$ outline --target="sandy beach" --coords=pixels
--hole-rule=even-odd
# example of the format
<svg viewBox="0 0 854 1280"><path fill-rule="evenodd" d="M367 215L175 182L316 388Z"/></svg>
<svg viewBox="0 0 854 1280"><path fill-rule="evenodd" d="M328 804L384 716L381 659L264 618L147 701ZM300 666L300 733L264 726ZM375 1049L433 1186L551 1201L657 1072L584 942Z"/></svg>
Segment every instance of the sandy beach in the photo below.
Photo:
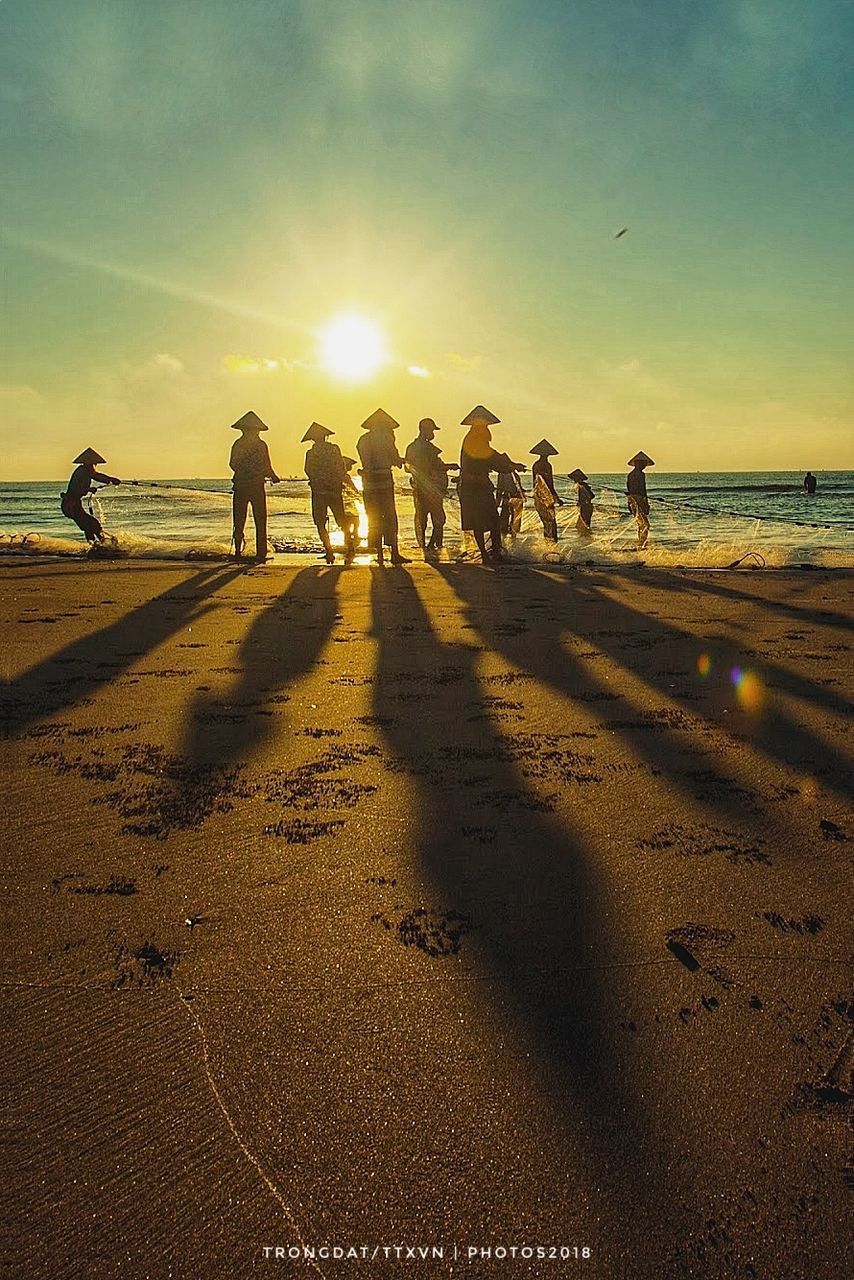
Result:
<svg viewBox="0 0 854 1280"><path fill-rule="evenodd" d="M455 565L393 569L44 562L0 564L8 711L3 797L5 1275L39 1280L279 1275L586 1276L604 1279L835 1280L854 1266L844 1225L854 1173L846 1161L846 1119L852 1109L851 870L850 636L852 572L729 573ZM304 1247L328 1252L307 1263L288 1256Z"/></svg>

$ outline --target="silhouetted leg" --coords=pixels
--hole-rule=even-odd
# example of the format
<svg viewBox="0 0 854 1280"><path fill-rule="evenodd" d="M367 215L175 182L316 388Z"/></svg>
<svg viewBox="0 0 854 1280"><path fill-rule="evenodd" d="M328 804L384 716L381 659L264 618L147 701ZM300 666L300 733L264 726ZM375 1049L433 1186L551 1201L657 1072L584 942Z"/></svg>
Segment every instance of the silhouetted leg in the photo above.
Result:
<svg viewBox="0 0 854 1280"><path fill-rule="evenodd" d="M443 546L443 539L446 516L442 500L438 498L431 503L430 510L430 515L432 523L432 530L427 551L440 551Z"/></svg>
<svg viewBox="0 0 854 1280"><path fill-rule="evenodd" d="M327 562L332 563L334 559L328 528L328 512L331 505L331 496L327 494L311 491L311 503L312 517L323 546Z"/></svg>
<svg viewBox="0 0 854 1280"><path fill-rule="evenodd" d="M416 542L420 549L424 550L426 541L426 531L428 515L428 505L423 494L416 487L413 491L414 509L414 526Z"/></svg>
<svg viewBox="0 0 854 1280"><path fill-rule="evenodd" d="M511 509L509 499L504 499L499 509L500 519L500 526L502 535L509 534L511 523Z"/></svg>
<svg viewBox="0 0 854 1280"><path fill-rule="evenodd" d="M64 515L75 523L84 533L88 541L93 542L100 540L103 534L103 529L99 520L84 509L81 501L72 499L63 499L61 509Z"/></svg>
<svg viewBox="0 0 854 1280"><path fill-rule="evenodd" d="M244 544L244 530L249 501L247 493L243 490L235 489L233 495L233 530L234 552L236 558L241 558Z"/></svg>
<svg viewBox="0 0 854 1280"><path fill-rule="evenodd" d="M363 498L366 512L368 527L368 547L377 557L378 563L383 564L383 518L379 494L373 489L366 487L363 492Z"/></svg>
<svg viewBox="0 0 854 1280"><path fill-rule="evenodd" d="M262 484L260 490L254 492L250 495L255 529L255 559L266 559L268 549L267 540L267 517L266 494Z"/></svg>

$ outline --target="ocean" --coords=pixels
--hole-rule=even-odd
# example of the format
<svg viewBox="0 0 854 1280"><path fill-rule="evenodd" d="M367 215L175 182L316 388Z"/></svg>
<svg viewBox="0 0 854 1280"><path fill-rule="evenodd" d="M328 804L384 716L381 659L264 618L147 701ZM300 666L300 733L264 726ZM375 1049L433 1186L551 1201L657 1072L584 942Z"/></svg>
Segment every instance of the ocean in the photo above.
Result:
<svg viewBox="0 0 854 1280"><path fill-rule="evenodd" d="M576 532L575 486L565 477L556 477L556 489L568 504L557 510L560 538L557 545L545 541L531 498L527 497L521 534L507 544L510 558L518 561L589 564L652 565L721 568L739 561L757 568L807 564L818 567L854 567L854 471L818 473L818 492L810 498L802 490L802 472L663 473L649 470L646 476L651 503L651 531L647 548L638 552L635 523L625 508L625 473L591 475L590 482L596 495L592 538L582 540ZM124 556L151 559L217 559L230 553L230 483L227 479L184 479L142 480L99 490L92 507ZM0 483L0 554L85 557L88 549L80 531L59 512L59 497L64 481ZM268 490L269 534L280 560L318 556L321 547L310 518L308 485L304 479L290 478ZM447 502L446 553L451 560L473 557L474 545L460 529L459 507L453 488ZM402 547L414 546L411 491L405 476L397 481ZM248 548L253 547L251 517L247 523ZM522 480L530 488L530 474Z"/></svg>

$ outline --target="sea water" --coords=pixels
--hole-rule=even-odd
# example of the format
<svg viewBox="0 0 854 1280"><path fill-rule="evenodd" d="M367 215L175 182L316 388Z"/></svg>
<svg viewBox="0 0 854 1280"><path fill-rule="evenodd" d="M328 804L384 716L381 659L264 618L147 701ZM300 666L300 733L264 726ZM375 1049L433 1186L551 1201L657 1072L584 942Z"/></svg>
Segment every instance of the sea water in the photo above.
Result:
<svg viewBox="0 0 854 1280"><path fill-rule="evenodd" d="M742 561L745 565L775 567L805 564L826 567L854 567L854 472L821 472L814 497L803 492L801 472L666 473L651 471L646 474L651 504L651 529L647 548L638 551L637 527L626 506L625 473L592 475L589 480L596 495L591 538L579 536L576 526L575 486L566 477L556 476L556 489L567 505L557 508L559 543L546 542L529 493L526 498L521 534L506 541L509 558L519 561L677 565L718 568ZM231 486L226 479L143 480L100 489L91 500L93 509L124 555L150 559L213 559L227 556L231 549ZM60 513L59 498L63 482L0 483L0 553L84 557L89 550L81 532ZM310 516L309 491L305 479L293 478L268 488L269 534L280 559L315 557L322 550ZM459 505L453 485L447 500L446 552L449 559L474 556L473 542L460 528ZM402 548L414 548L413 507L409 481L403 476L396 483ZM254 547L251 515L247 523L247 548Z"/></svg>

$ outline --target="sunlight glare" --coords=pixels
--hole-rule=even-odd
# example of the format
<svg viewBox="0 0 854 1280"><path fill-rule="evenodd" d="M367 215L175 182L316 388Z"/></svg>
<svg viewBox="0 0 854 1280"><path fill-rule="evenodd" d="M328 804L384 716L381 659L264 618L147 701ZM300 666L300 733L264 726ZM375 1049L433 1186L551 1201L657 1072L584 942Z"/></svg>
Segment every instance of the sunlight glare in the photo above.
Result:
<svg viewBox="0 0 854 1280"><path fill-rule="evenodd" d="M373 322L357 315L336 316L321 333L321 362L324 368L335 377L351 381L363 381L371 377L387 359L385 344L379 329Z"/></svg>

